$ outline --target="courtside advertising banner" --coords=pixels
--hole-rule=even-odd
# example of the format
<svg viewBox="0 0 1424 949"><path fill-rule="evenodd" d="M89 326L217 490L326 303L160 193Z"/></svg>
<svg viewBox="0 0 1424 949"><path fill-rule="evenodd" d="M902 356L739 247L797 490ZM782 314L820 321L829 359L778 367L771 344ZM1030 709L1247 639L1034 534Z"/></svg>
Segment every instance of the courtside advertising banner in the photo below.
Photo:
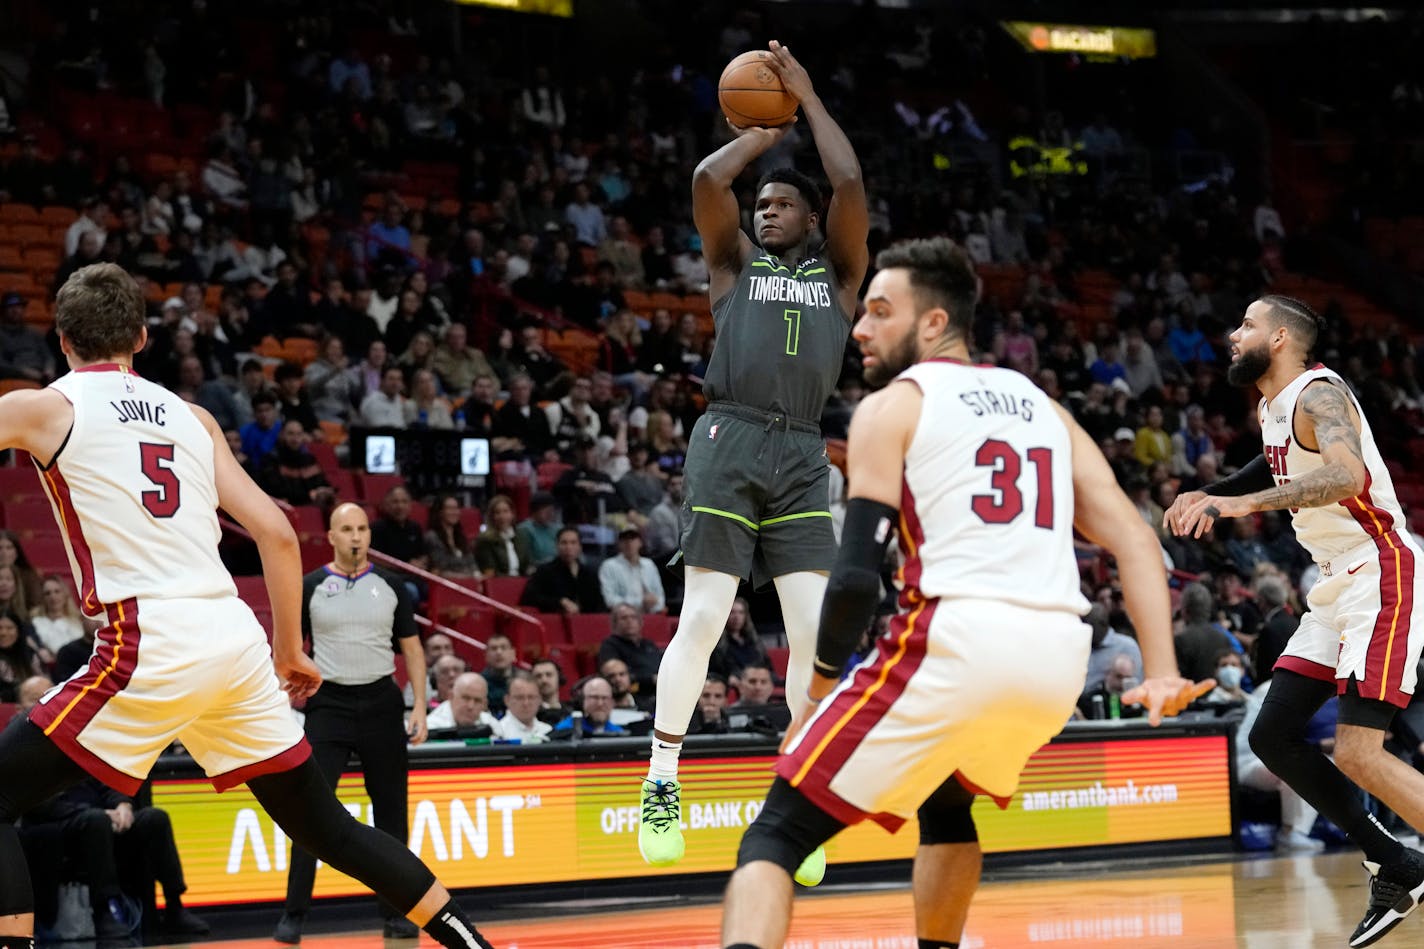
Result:
<svg viewBox="0 0 1424 949"><path fill-rule="evenodd" d="M538 765L412 769L409 779L411 847L452 888L645 877L662 873L725 872L732 869L741 835L759 812L772 777L770 756L691 759L681 765L687 858L674 868L651 869L637 856L638 790L647 762L621 761ZM1229 746L1225 735L1055 742L1041 749L1028 764L1018 791L1005 810L981 796L974 810L984 850L991 853L1222 837L1230 834ZM203 780L163 780L154 782L154 804L170 813L189 888L184 902L195 905L280 901L284 895L291 844L243 787L219 795ZM913 821L894 836L870 822L845 831L827 846L830 864L911 859L918 840ZM371 823L371 808L357 773L343 776L337 796L358 819ZM322 865L316 877L315 896L357 895L366 891L354 881Z"/></svg>

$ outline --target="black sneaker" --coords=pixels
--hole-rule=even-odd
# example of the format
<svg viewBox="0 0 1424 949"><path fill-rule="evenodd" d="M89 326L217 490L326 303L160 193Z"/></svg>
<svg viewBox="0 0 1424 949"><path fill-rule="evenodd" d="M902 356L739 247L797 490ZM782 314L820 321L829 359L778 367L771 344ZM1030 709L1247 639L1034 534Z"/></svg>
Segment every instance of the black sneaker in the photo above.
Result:
<svg viewBox="0 0 1424 949"><path fill-rule="evenodd" d="M383 937L389 939L418 939L420 931L416 924L406 918L390 918L385 921L383 929Z"/></svg>
<svg viewBox="0 0 1424 949"><path fill-rule="evenodd" d="M175 936L194 935L207 935L210 931L210 925L204 920L185 907L181 906L175 908L171 906L165 912L163 922L163 930L166 934Z"/></svg>
<svg viewBox="0 0 1424 949"><path fill-rule="evenodd" d="M126 941L139 931L141 924L141 906L125 895L121 894L107 900L104 906L94 912L95 938L101 941Z"/></svg>
<svg viewBox="0 0 1424 949"><path fill-rule="evenodd" d="M1424 854L1413 850L1406 850L1402 859L1394 863L1382 866L1368 861L1363 863L1370 876L1370 899L1368 911L1348 942L1352 949L1371 945L1383 937L1419 906L1424 890Z"/></svg>
<svg viewBox="0 0 1424 949"><path fill-rule="evenodd" d="M290 914L284 913L277 924L273 934L273 939L278 942L295 945L300 943L302 936L303 914Z"/></svg>

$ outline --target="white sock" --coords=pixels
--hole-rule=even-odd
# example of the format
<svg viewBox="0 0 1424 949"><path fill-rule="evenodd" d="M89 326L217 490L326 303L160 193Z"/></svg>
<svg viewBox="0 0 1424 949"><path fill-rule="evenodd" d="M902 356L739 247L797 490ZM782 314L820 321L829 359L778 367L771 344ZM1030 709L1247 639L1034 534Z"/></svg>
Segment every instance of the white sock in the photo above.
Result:
<svg viewBox="0 0 1424 949"><path fill-rule="evenodd" d="M648 778L656 781L669 782L677 780L679 757L682 749L682 742L670 743L654 737L652 744L652 748Z"/></svg>

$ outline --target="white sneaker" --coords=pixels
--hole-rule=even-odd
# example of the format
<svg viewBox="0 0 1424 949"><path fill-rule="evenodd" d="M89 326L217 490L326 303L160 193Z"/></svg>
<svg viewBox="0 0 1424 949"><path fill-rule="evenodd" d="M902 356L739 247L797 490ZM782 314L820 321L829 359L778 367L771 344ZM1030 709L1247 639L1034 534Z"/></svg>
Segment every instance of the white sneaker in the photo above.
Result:
<svg viewBox="0 0 1424 949"><path fill-rule="evenodd" d="M1283 831L1277 835L1275 846L1276 851L1298 853L1318 853L1324 851L1325 843L1296 830Z"/></svg>

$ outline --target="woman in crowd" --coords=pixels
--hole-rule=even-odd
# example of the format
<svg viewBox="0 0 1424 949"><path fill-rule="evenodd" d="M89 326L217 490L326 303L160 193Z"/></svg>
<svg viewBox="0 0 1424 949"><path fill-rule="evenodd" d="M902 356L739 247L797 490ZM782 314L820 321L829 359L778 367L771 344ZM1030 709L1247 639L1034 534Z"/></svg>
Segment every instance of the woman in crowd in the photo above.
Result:
<svg viewBox="0 0 1424 949"><path fill-rule="evenodd" d="M17 701L19 684L29 677L45 674L45 666L31 640L32 632L19 613L0 607L0 701L13 702Z"/></svg>
<svg viewBox="0 0 1424 949"><path fill-rule="evenodd" d="M725 625L723 634L714 651L709 663L709 671L722 675L734 687L740 687L740 673L747 664L756 661L768 661L768 655L751 619L747 600L738 596L734 601Z"/></svg>
<svg viewBox="0 0 1424 949"><path fill-rule="evenodd" d="M406 402L405 409L406 424L410 427L448 430L453 428L453 422L448 401L439 394L438 383L434 372L423 367L414 373L411 398Z"/></svg>
<svg viewBox="0 0 1424 949"><path fill-rule="evenodd" d="M479 576L481 572L474 557L471 543L465 535L461 521L461 505L455 495L441 493L431 507L425 541L431 570L444 577L455 578Z"/></svg>
<svg viewBox="0 0 1424 949"><path fill-rule="evenodd" d="M36 640L49 657L44 661L51 662L62 646L84 636L83 622L73 595L65 581L57 575L50 575L43 579L39 604L33 611L31 622Z"/></svg>
<svg viewBox="0 0 1424 949"><path fill-rule="evenodd" d="M484 529L476 541L475 558L482 576L520 576L533 572L526 539L515 532L516 514L513 502L506 495L496 495L488 502L484 514Z"/></svg>
<svg viewBox="0 0 1424 949"><path fill-rule="evenodd" d="M666 411L659 409L649 413L648 418L646 440L650 447L650 453L664 471L669 471L683 467L687 448L686 441L677 436L672 416Z"/></svg>
<svg viewBox="0 0 1424 949"><path fill-rule="evenodd" d="M30 611L30 601L26 594L17 567L12 566L0 566L0 610L8 610L21 617L28 616Z"/></svg>
<svg viewBox="0 0 1424 949"><path fill-rule="evenodd" d="M16 534L7 530L0 530L0 567L8 566L14 569L18 580L24 591L27 604L36 604L39 599L42 580L39 573L30 563Z"/></svg>

